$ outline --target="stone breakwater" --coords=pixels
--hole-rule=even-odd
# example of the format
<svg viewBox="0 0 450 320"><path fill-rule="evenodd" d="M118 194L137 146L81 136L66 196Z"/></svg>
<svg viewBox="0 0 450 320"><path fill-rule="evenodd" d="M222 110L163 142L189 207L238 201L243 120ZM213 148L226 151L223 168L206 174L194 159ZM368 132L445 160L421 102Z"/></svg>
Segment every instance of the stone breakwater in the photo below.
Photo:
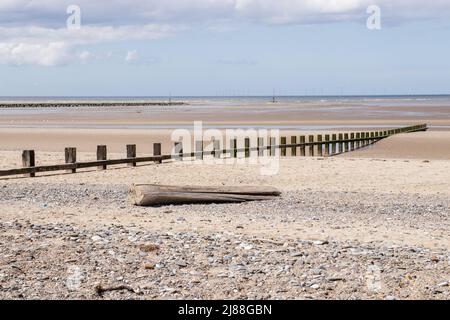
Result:
<svg viewBox="0 0 450 320"><path fill-rule="evenodd" d="M64 107L68 108L81 107L123 107L146 106L174 106L187 105L183 102L150 102L140 101L138 102L56 102L34 103L0 103L0 108L57 108Z"/></svg>

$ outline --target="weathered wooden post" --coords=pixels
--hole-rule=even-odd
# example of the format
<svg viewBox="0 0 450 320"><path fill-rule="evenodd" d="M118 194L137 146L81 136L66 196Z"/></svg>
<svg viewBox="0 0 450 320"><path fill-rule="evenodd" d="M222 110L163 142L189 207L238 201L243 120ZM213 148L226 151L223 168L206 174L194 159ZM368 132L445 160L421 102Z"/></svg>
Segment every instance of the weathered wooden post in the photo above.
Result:
<svg viewBox="0 0 450 320"><path fill-rule="evenodd" d="M35 166L35 151L33 150L24 150L22 154L22 164L24 168L36 167ZM35 177L35 173L33 171L32 173L26 174L23 176L28 177Z"/></svg>
<svg viewBox="0 0 450 320"><path fill-rule="evenodd" d="M292 146L291 149L291 156L297 156L297 148L296 146ZM297 143L297 137L295 136L291 136L291 143L292 145L296 145Z"/></svg>
<svg viewBox="0 0 450 320"><path fill-rule="evenodd" d="M371 138L370 143L373 143L375 140L375 132L371 132L370 135Z"/></svg>
<svg viewBox="0 0 450 320"><path fill-rule="evenodd" d="M359 149L360 147L361 141L359 139L361 138L361 134L362 133L358 132L356 134L356 141L357 139L356 144L356 149Z"/></svg>
<svg viewBox="0 0 450 320"><path fill-rule="evenodd" d="M203 160L204 153L203 152L203 141L196 141L195 144L195 158L198 160Z"/></svg>
<svg viewBox="0 0 450 320"><path fill-rule="evenodd" d="M213 143L213 152L214 158L219 159L221 158L220 147L220 140L214 140Z"/></svg>
<svg viewBox="0 0 450 320"><path fill-rule="evenodd" d="M245 138L245 158L249 158L250 156L250 138Z"/></svg>
<svg viewBox="0 0 450 320"><path fill-rule="evenodd" d="M318 135L317 137L317 141L320 143L317 145L317 153L319 157L322 157L323 155L323 144L320 142L324 141L322 139L322 135Z"/></svg>
<svg viewBox="0 0 450 320"><path fill-rule="evenodd" d="M136 158L136 145L134 144L129 144L126 146L127 154L127 159L131 159ZM133 163L128 163L128 166L131 167L136 167L136 162L131 162Z"/></svg>
<svg viewBox="0 0 450 320"><path fill-rule="evenodd" d="M303 146L300 146L300 156L305 157L306 155L306 149L305 145L301 145ZM306 142L306 137L304 136L300 136L300 144L305 144Z"/></svg>
<svg viewBox="0 0 450 320"><path fill-rule="evenodd" d="M182 160L183 156L183 145L181 141L174 143L174 159L177 160Z"/></svg>
<svg viewBox="0 0 450 320"><path fill-rule="evenodd" d="M337 136L336 134L332 134L332 141L333 141L331 145L332 145L332 155L335 155L336 154L337 146L336 142L335 141L337 140Z"/></svg>
<svg viewBox="0 0 450 320"><path fill-rule="evenodd" d="M105 145L98 145L97 148L97 160L99 161L103 161L107 160L107 146ZM106 170L107 168L106 164L98 167L99 170Z"/></svg>
<svg viewBox="0 0 450 320"><path fill-rule="evenodd" d="M67 147L66 149L65 147L65 163L68 164L73 164L77 162L77 155L76 148L71 147ZM71 173L76 173L76 168L69 170L67 171Z"/></svg>
<svg viewBox="0 0 450 320"><path fill-rule="evenodd" d="M354 142L355 137L355 133L352 132L350 135L351 142L350 143L350 149L351 151L355 150L355 140Z"/></svg>
<svg viewBox="0 0 450 320"><path fill-rule="evenodd" d="M309 144L310 142L309 151L309 155L310 157L314 157L314 144L313 146L314 141L314 137L315 136L311 135L309 137Z"/></svg>
<svg viewBox="0 0 450 320"><path fill-rule="evenodd" d="M348 152L349 150L349 135L350 134L346 133L344 135L344 141L345 139L344 146L344 152Z"/></svg>
<svg viewBox="0 0 450 320"><path fill-rule="evenodd" d="M154 157L158 157L162 155L162 150L161 143L154 143L153 146L153 155ZM161 158L160 160L156 160L155 163L161 164L162 162Z"/></svg>
<svg viewBox="0 0 450 320"><path fill-rule="evenodd" d="M286 157L287 153L286 145L287 143L287 138L285 137L281 137L280 140L280 153L282 157Z"/></svg>
<svg viewBox="0 0 450 320"><path fill-rule="evenodd" d="M264 145L264 138L262 137L258 137L257 142L257 147L258 155L259 157L263 157L265 153L265 150L267 150Z"/></svg>
<svg viewBox="0 0 450 320"><path fill-rule="evenodd" d="M341 142L338 143L339 147L339 153L343 153L344 152L344 148L343 135L341 132L338 137L339 137L339 141Z"/></svg>
<svg viewBox="0 0 450 320"><path fill-rule="evenodd" d="M230 142L230 149L231 147L230 153L232 158L237 158L238 153L237 150L237 139L232 139Z"/></svg>
<svg viewBox="0 0 450 320"><path fill-rule="evenodd" d="M270 156L276 156L276 138L272 137L270 139Z"/></svg>
<svg viewBox="0 0 450 320"><path fill-rule="evenodd" d="M325 149L325 154L324 152L325 157L328 157L330 154L330 145L329 143L330 139L330 135L328 134L326 135L325 136L325 142L326 140Z"/></svg>

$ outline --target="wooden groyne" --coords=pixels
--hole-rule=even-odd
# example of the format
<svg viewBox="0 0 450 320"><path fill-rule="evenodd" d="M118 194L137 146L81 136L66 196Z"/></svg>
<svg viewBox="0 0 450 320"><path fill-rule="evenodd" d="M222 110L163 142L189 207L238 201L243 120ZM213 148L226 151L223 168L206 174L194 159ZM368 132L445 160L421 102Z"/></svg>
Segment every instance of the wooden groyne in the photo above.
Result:
<svg viewBox="0 0 450 320"><path fill-rule="evenodd" d="M200 160L207 156L212 156L218 159L223 158L237 158L241 155L246 158L266 156L275 156L278 148L280 156L304 157L308 156L329 157L363 148L396 134L424 131L428 128L426 124L422 124L413 126L395 129L380 131L360 132L304 136L291 136L288 143L288 137L280 137L278 145L275 138L271 137L268 140L268 145L264 145L264 138L258 138L256 146L251 146L251 138L245 138L244 148L238 148L237 139L233 138L230 142L230 149L220 149L220 141L212 141L213 151L204 151L205 141L195 141L195 151L190 153L184 153L182 142L175 142L173 154L162 155L161 143L153 143L154 155L145 157L136 157L136 145L126 145L127 158L107 160L107 146L101 145L97 147L97 160L86 162L77 162L77 148L65 148L65 164L36 166L35 150L25 150L22 154L22 168L6 170L0 170L0 177L19 175L24 175L28 177L35 177L36 173L63 171L74 173L79 169L96 167L100 170L106 170L108 166L124 164L135 167L139 163L161 163L167 160L179 160L187 158Z"/></svg>
<svg viewBox="0 0 450 320"><path fill-rule="evenodd" d="M183 102L167 102L145 101L141 101L125 102L121 101L113 102L90 102L29 102L31 103L23 102L20 103L14 102L9 103L7 102L0 103L0 108L64 108L87 107L122 107L145 106L174 106L187 105Z"/></svg>

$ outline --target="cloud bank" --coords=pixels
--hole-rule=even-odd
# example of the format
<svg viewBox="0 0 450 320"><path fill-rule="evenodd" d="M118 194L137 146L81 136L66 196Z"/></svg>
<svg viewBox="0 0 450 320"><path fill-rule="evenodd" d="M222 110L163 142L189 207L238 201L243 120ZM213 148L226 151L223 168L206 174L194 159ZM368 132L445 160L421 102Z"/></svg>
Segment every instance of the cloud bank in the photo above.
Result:
<svg viewBox="0 0 450 320"><path fill-rule="evenodd" d="M86 61L91 55L84 48L82 54L75 53L80 47L95 43L137 40L151 40L169 36L175 33L203 24L211 26L217 23L221 26L232 25L236 22L253 23L269 25L332 23L355 21L365 23L367 7L374 4L381 7L383 19L397 24L426 19L448 19L450 15L450 0L437 0L425 2L420 0L270 0L83 0L1 0L0 5L0 64L50 66L63 65L75 61ZM81 8L82 29L78 30L67 30L66 21L69 16L66 12L67 6L76 4Z"/></svg>

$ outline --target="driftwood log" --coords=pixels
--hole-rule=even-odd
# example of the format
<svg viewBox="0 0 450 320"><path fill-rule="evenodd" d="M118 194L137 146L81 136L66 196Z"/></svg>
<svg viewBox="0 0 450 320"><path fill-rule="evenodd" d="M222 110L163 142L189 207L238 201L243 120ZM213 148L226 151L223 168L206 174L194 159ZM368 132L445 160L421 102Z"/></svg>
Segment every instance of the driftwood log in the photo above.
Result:
<svg viewBox="0 0 450 320"><path fill-rule="evenodd" d="M211 203L227 203L253 201L271 200L281 195L280 191L273 187L251 186L223 187L208 187L186 186L168 186L141 184L135 184L130 187L128 195L129 202L134 205L141 206L154 206L171 205L188 204Z"/></svg>

